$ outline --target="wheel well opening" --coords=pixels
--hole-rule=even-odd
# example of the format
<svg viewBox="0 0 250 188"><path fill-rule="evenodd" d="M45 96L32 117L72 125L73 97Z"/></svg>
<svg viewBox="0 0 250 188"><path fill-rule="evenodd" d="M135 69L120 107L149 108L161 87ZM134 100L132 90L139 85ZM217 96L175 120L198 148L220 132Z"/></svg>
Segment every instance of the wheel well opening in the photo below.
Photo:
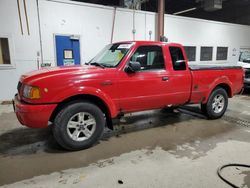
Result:
<svg viewBox="0 0 250 188"><path fill-rule="evenodd" d="M108 107L103 100L95 96L91 95L84 95L80 94L82 95L76 95L68 98L59 103L56 108L53 112L50 118L50 121L53 122L56 116L61 109L70 104L74 103L78 101L87 101L92 103L96 105L102 110L105 115L107 123L107 127L111 129L113 129L113 127L111 115L109 110Z"/></svg>
<svg viewBox="0 0 250 188"><path fill-rule="evenodd" d="M221 83L223 84L220 84L216 87L218 88L219 87L225 89L226 93L227 91L228 97L230 97L231 99L232 95L232 92L230 86L227 84Z"/></svg>

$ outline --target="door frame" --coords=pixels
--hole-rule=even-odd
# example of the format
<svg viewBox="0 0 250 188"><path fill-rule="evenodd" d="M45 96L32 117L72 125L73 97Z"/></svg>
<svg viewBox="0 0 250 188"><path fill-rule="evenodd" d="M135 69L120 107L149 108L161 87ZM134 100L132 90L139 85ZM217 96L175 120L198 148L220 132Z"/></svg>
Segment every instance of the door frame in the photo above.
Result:
<svg viewBox="0 0 250 188"><path fill-rule="evenodd" d="M54 65L57 66L58 66L57 63L57 53L56 49L57 51L56 46L56 36L65 36L69 37L74 36L78 38L79 38L79 44L80 42L79 46L79 50L80 54L79 53L80 57L80 66L82 63L81 55L82 43L82 38L80 34L67 34L63 33L65 34L57 33L53 33L53 37L54 53Z"/></svg>

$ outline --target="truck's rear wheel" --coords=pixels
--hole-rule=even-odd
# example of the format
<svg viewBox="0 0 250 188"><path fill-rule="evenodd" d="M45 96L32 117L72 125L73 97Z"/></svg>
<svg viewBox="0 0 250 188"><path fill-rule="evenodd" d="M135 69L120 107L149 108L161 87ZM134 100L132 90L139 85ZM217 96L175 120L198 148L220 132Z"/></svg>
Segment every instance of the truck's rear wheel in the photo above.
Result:
<svg viewBox="0 0 250 188"><path fill-rule="evenodd" d="M68 105L61 110L57 115L54 122L53 129L53 133L56 140L63 148L70 150L76 150L85 149L91 146L98 141L101 136L102 136L105 124L105 119L102 111L95 105L89 102L79 102Z"/></svg>
<svg viewBox="0 0 250 188"><path fill-rule="evenodd" d="M227 108L228 104L228 96L226 91L222 88L216 88L211 94L209 97L208 102L205 104L201 104L201 109L204 114L208 116L208 118L212 119L216 119L219 118L224 115L225 112Z"/></svg>

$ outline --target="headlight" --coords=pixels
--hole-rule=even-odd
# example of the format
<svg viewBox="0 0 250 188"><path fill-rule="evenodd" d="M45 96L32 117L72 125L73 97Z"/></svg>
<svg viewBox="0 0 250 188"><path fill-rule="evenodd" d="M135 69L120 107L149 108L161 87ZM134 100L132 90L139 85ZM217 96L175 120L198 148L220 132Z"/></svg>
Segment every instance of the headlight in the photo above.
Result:
<svg viewBox="0 0 250 188"><path fill-rule="evenodd" d="M34 86L24 85L23 92L23 97L31 99L37 99L41 98L40 91L39 87Z"/></svg>

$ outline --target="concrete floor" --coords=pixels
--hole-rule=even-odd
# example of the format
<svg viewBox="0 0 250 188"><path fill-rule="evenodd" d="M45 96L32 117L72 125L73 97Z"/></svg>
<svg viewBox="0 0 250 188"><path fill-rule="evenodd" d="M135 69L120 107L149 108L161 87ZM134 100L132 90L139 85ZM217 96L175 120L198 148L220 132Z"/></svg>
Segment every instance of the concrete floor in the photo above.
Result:
<svg viewBox="0 0 250 188"><path fill-rule="evenodd" d="M0 105L0 186L7 187L110 187L212 187L224 188L229 187L217 177L216 171L219 166L229 163L239 163L250 164L250 96L249 92L243 95L230 99L229 108L224 117L218 120L207 120L200 112L196 106L187 106L179 109L172 113L161 110L150 111L126 115L121 121L115 120L115 131L106 131L101 141L91 148L76 152L68 152L59 147L52 138L50 129L31 129L21 126L17 121L10 105ZM250 187L250 170L242 168L228 168L223 171L223 175L240 187Z"/></svg>

